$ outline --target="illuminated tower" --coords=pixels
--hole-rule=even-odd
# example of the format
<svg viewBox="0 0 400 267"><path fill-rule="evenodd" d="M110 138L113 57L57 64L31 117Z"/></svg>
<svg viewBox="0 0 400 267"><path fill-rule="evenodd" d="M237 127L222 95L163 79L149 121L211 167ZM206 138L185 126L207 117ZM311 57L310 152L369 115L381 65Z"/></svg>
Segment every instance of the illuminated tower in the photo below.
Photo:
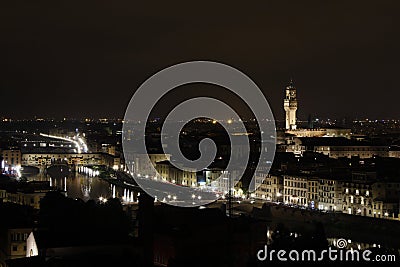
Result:
<svg viewBox="0 0 400 267"><path fill-rule="evenodd" d="M296 89L293 84L293 81L291 80L289 85L286 87L285 94L284 102L285 118L285 126L286 130L295 130L296 128L296 118L297 104Z"/></svg>

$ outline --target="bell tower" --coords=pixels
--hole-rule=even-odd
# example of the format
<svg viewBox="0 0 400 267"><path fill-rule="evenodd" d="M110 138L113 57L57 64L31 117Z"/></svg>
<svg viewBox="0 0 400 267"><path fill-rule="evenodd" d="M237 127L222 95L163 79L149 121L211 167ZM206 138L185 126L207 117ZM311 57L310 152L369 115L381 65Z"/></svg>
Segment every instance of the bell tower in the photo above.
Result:
<svg viewBox="0 0 400 267"><path fill-rule="evenodd" d="M285 118L285 129L288 130L294 130L297 128L296 123L297 100L296 92L296 88L293 84L293 80L291 80L289 85L287 86L286 86L284 102Z"/></svg>

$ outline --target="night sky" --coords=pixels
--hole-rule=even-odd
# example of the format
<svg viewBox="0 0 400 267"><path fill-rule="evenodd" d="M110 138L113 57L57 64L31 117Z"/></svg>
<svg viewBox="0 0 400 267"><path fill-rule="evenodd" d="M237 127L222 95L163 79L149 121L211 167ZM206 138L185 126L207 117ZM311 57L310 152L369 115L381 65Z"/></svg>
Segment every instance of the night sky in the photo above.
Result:
<svg viewBox="0 0 400 267"><path fill-rule="evenodd" d="M244 71L262 88L277 119L281 119L283 115L282 101L285 87L292 76L298 89L299 104L298 117L305 120L310 113L317 117L388 118L400 118L399 100L400 96L399 76L400 66L400 1L274 1L186 1L180 2L164 1L29 1L0 1L0 117L30 118L34 116L59 118L66 117L122 117L129 100L137 87L150 76L163 68L181 62L195 60L210 60L225 63Z"/></svg>

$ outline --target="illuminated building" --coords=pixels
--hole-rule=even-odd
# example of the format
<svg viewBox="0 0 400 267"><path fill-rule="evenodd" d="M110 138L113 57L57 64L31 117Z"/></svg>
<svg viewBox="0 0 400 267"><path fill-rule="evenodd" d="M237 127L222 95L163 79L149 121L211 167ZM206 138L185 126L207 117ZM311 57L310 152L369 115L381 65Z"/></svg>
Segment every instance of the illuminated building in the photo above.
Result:
<svg viewBox="0 0 400 267"><path fill-rule="evenodd" d="M296 130L297 126L296 124L297 98L296 93L297 95L296 89L293 84L292 80L289 85L286 87L285 94L284 104L285 116L285 129L288 130Z"/></svg>
<svg viewBox="0 0 400 267"><path fill-rule="evenodd" d="M297 91L296 87L294 85L292 79L289 85L285 89L285 96L283 106L285 113L285 133L299 137L341 137L350 138L351 134L351 130L343 128L315 128L306 129L298 127L296 114L298 106Z"/></svg>
<svg viewBox="0 0 400 267"><path fill-rule="evenodd" d="M2 155L5 165L16 167L14 166L20 166L21 164L21 152L20 150L12 149L7 149L9 150L4 150L2 151Z"/></svg>
<svg viewBox="0 0 400 267"><path fill-rule="evenodd" d="M256 182L258 186L255 192L255 197L258 198L264 199L268 201L281 202L283 202L283 177L269 174L266 174L262 172L256 172Z"/></svg>

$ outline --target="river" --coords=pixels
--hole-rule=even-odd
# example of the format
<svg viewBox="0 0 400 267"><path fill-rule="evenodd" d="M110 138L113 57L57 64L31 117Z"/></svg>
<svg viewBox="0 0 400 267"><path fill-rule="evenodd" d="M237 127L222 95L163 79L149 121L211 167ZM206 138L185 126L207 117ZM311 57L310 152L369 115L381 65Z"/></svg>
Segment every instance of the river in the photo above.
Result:
<svg viewBox="0 0 400 267"><path fill-rule="evenodd" d="M66 192L66 196L73 198L79 198L85 201L92 199L97 200L100 198L105 198L118 197L124 202L133 202L137 195L127 189L119 186L113 185L106 181L96 176L90 177L87 175L76 172L72 172L65 166L52 166L50 170L49 168L46 174L35 172L33 168L25 167L23 175L30 181L48 181L50 185Z"/></svg>

